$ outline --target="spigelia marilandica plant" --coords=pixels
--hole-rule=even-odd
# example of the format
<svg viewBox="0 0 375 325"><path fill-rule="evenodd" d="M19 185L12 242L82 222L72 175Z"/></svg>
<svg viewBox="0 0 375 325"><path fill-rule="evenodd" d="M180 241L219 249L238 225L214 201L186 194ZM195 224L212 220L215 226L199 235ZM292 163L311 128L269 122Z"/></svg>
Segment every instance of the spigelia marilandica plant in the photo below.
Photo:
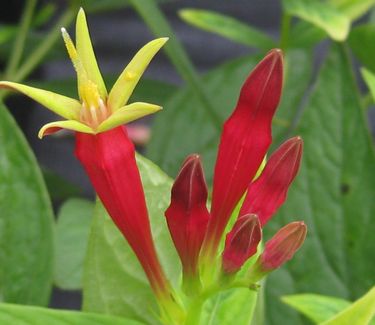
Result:
<svg viewBox="0 0 375 325"><path fill-rule="evenodd" d="M291 138L272 154L258 179L256 175L271 143L271 123L281 95L283 72L283 60L281 50L273 50L257 65L244 84L236 108L224 125L215 168L211 209L207 207L208 192L199 155L193 154L186 159L172 187L170 204L165 213L169 230L182 264L182 290L173 287L162 267L157 255L152 235L142 183L135 159L135 149L127 134L124 124L160 110L160 106L143 102L127 103L141 76L154 56L166 42L168 38L160 38L146 44L136 55L120 75L112 88L108 93L96 60L90 38L84 11L80 8L76 23L76 45L63 27L62 34L67 50L77 74L79 100L43 90L8 81L0 81L0 87L13 89L30 97L65 119L47 124L40 129L39 138L63 129L75 131L76 145L75 154L85 169L100 199L114 222L134 252L143 268L160 308L159 320L165 324L199 324L202 308L206 300L218 292L237 287L256 289L258 281L267 274L292 258L303 242L306 235L306 225L302 222L293 222L280 229L272 239L266 242L264 251L255 257L262 237L262 228L285 200L288 188L297 174L302 154L302 140L298 137ZM235 207L244 195L244 201L232 228L227 235L222 252L220 248L224 233ZM246 272L237 273L245 263L253 256Z"/></svg>

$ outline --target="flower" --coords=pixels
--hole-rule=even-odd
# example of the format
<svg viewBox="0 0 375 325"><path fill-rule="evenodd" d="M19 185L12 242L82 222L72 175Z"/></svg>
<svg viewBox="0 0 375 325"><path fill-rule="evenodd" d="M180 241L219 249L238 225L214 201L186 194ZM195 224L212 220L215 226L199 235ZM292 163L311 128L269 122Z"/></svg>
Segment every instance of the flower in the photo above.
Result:
<svg viewBox="0 0 375 325"><path fill-rule="evenodd" d="M79 101L62 95L12 82L4 81L0 82L0 87L14 89L30 97L67 120L49 123L42 127L39 133L39 137L53 133L63 128L75 131L76 139L76 156L80 160L105 208L135 253L147 276L160 306L163 320L167 323L180 322L184 315L160 264L152 238L146 203L140 176L136 163L134 145L129 139L123 124L160 110L160 106L141 102L129 104L127 102L144 71L153 57L166 42L168 38L160 38L150 42L141 49L123 71L108 94L95 58L83 9L79 9L76 23L76 47L63 27L62 34L68 52L77 74Z"/></svg>
<svg viewBox="0 0 375 325"><path fill-rule="evenodd" d="M209 218L209 213L206 206L207 196L207 188L199 155L193 154L186 158L177 177L176 178L171 191L171 204L165 212L169 229L174 243L181 260L183 268L184 286L186 292L193 291L199 288L198 260L201 247L205 234Z"/></svg>
<svg viewBox="0 0 375 325"><path fill-rule="evenodd" d="M225 247L222 256L222 268L225 274L232 274L238 271L247 260L257 252L257 248L262 236L262 229L257 215L253 214L247 214L238 218L231 231L226 235Z"/></svg>
<svg viewBox="0 0 375 325"><path fill-rule="evenodd" d="M92 46L87 25L85 14L81 7L77 16L76 27L76 47L66 30L62 28L62 34L67 50L76 71L78 80L78 92L80 101L59 94L13 82L5 81L0 81L0 87L13 89L26 95L38 102L66 120L49 123L43 126L39 132L39 137L53 133L61 129L67 129L83 133L96 134L103 132L161 110L160 106L143 102L127 103L141 76L154 56L166 42L169 38L161 38L153 40L140 49L120 75L109 93L108 93L99 69Z"/></svg>
<svg viewBox="0 0 375 325"><path fill-rule="evenodd" d="M281 95L283 76L283 60L281 50L275 49L270 51L260 63L253 70L242 87L237 105L232 114L224 125L218 152L214 173L211 215L201 253L203 264L210 265L215 257L223 233L233 210L238 202L245 192L247 187L256 174L272 141L271 130L272 118L278 105Z"/></svg>

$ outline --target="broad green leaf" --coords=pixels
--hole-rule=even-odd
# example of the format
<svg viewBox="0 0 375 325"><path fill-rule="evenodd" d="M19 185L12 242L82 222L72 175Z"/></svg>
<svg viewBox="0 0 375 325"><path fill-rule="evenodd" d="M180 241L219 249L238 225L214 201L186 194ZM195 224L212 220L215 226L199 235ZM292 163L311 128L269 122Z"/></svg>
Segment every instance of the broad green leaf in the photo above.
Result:
<svg viewBox="0 0 375 325"><path fill-rule="evenodd" d="M365 24L353 28L349 36L348 40L349 44L355 55L362 64L369 69L375 74L375 44L374 40L375 30L375 24Z"/></svg>
<svg viewBox="0 0 375 325"><path fill-rule="evenodd" d="M368 325L375 314L375 286L370 291L347 308L337 315L325 322L320 325Z"/></svg>
<svg viewBox="0 0 375 325"><path fill-rule="evenodd" d="M327 320L331 318L336 314L343 310L351 304L349 301L333 297L314 294L298 294L294 295L282 296L282 301L288 305L292 307L310 319L315 323L319 323Z"/></svg>
<svg viewBox="0 0 375 325"><path fill-rule="evenodd" d="M184 9L179 11L179 14L182 19L188 23L203 30L217 34L231 40L251 47L255 47L264 50L268 50L276 46L274 40L266 34L253 27L241 22L234 18L208 10L194 9Z"/></svg>
<svg viewBox="0 0 375 325"><path fill-rule="evenodd" d="M216 157L216 151L220 136L210 123L208 114L203 110L193 90L188 87L175 92L172 98L163 105L163 111L155 117L151 142L148 148L147 154L170 175L176 175L180 165L187 155L195 152L202 155L207 181L211 181L213 173L213 167ZM286 70L284 92L281 104L278 110L273 129L274 143L278 143L285 137L303 94L309 82L311 73L310 55L307 51L299 50L294 50L287 53L285 58ZM222 65L212 71L204 77L204 83L218 113L223 121L228 117L236 104L241 86L256 63L260 61L261 57L247 56Z"/></svg>
<svg viewBox="0 0 375 325"><path fill-rule="evenodd" d="M8 41L17 34L17 27L12 25L0 25L0 44L2 44Z"/></svg>
<svg viewBox="0 0 375 325"><path fill-rule="evenodd" d="M0 250L0 296L2 301L25 304L46 305L48 302L52 281L53 255L53 216L49 198L37 163L26 141L5 106L1 103L0 108Z"/></svg>
<svg viewBox="0 0 375 325"><path fill-rule="evenodd" d="M328 1L348 17L352 20L356 20L358 18L362 16L366 13L375 5L375 1L373 0L330 0Z"/></svg>
<svg viewBox="0 0 375 325"><path fill-rule="evenodd" d="M62 289L69 290L78 290L82 288L82 274L84 257L86 252L90 226L94 209L93 203L89 201L81 199L70 199L63 204L58 214L56 229L55 265L54 270L54 281L55 285Z"/></svg>
<svg viewBox="0 0 375 325"><path fill-rule="evenodd" d="M308 292L339 297L344 299L353 300L364 294L373 284L374 278L375 260L369 258L374 250L374 241L370 240L375 230L373 215L375 204L373 197L375 190L375 174L373 170L375 162L373 149L364 118L351 68L351 64L342 48L336 45L330 49L329 54L321 69L314 88L308 99L296 131L305 140L303 161L300 172L290 190L285 204L265 229L268 236L281 226L293 220L305 220L308 226L308 235L305 243L294 259L279 270L270 275L267 280L267 315L269 324L279 324L279 319L288 319L289 325L302 324L299 316L278 301L280 296L302 292Z"/></svg>
<svg viewBox="0 0 375 325"><path fill-rule="evenodd" d="M75 311L57 310L46 308L8 304L0 304L0 324L27 325L39 325L43 324L64 325L140 325L143 323L130 319L92 313L87 313Z"/></svg>
<svg viewBox="0 0 375 325"><path fill-rule="evenodd" d="M327 38L327 34L321 29L305 21L298 21L293 27L290 31L290 37L288 43L288 47L295 48L300 48L313 47L319 42L326 38Z"/></svg>
<svg viewBox="0 0 375 325"><path fill-rule="evenodd" d="M98 204L92 227L85 266L84 283L84 310L130 317L151 324L158 324L156 303L145 276L137 260L122 236L104 210L102 206ZM164 212L169 204L171 181L159 168L149 161L139 156L138 161L144 187L154 237L161 262L174 285L178 287L180 280L180 263L170 238L164 216ZM238 320L236 324L247 325L252 314L255 301L255 295L247 290L240 290L235 292L227 292L222 294L217 307L215 307L216 298L205 305L202 324L214 324L226 320Z"/></svg>
<svg viewBox="0 0 375 325"><path fill-rule="evenodd" d="M364 79L368 88L369 88L371 95L374 101L375 101L375 74L368 70L364 68L362 68L361 71L362 76Z"/></svg>
<svg viewBox="0 0 375 325"><path fill-rule="evenodd" d="M326 31L331 38L336 41L344 41L347 37L350 27L350 19L329 3L318 0L283 0L282 2L286 12L301 19L305 20L313 24Z"/></svg>

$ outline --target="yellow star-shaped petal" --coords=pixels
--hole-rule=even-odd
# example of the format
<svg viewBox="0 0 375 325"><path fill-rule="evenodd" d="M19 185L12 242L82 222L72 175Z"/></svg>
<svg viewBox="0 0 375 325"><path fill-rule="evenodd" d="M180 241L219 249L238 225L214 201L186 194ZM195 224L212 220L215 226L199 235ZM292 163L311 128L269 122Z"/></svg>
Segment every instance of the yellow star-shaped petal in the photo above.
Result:
<svg viewBox="0 0 375 325"><path fill-rule="evenodd" d="M85 14L82 8L78 12L76 23L76 44L75 46L66 30L62 27L62 35L68 52L77 74L79 100L71 98L45 90L7 81L0 81L0 87L12 89L21 92L67 120L49 123L43 126L39 132L39 137L53 133L63 128L84 133L95 134L109 130L120 125L133 121L142 117L159 111L161 107L157 105L141 102L127 104L130 97L140 78L152 59L169 38L161 38L153 40L140 49L121 74L108 94L107 90L96 60L89 34Z"/></svg>

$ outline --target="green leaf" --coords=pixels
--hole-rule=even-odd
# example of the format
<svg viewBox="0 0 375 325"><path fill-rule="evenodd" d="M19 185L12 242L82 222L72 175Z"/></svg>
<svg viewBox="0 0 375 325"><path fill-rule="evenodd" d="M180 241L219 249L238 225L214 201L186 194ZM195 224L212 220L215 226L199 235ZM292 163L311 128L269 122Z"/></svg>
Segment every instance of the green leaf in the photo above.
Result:
<svg viewBox="0 0 375 325"><path fill-rule="evenodd" d="M321 69L315 86L308 100L296 132L304 139L304 157L300 172L290 190L287 201L280 211L266 227L266 235L273 233L282 225L295 219L305 220L308 226L308 235L305 243L294 259L281 269L270 275L267 280L267 301L269 324L279 324L279 319L288 319L288 325L301 324L301 320L293 311L289 310L278 301L280 296L301 292L310 292L325 295L332 295L346 299L353 300L360 296L373 285L374 278L375 260L370 258L374 250L374 241L369 240L375 231L375 223L373 217L375 206L373 195L375 191L374 154L351 68L351 63L342 47L334 45Z"/></svg>
<svg viewBox="0 0 375 325"><path fill-rule="evenodd" d="M81 199L70 199L63 204L59 211L56 229L55 265L54 278L54 282L59 288L67 290L78 290L82 288L82 283L83 263L86 252L90 226L94 209L94 204L89 201Z"/></svg>
<svg viewBox="0 0 375 325"><path fill-rule="evenodd" d="M84 284L84 310L130 317L151 324L158 324L156 303L144 273L134 255L122 236L104 210L101 204L97 205L89 243L88 253L85 265ZM161 262L172 283L177 287L180 283L180 263L171 240L164 217L164 212L169 204L171 181L157 166L138 155L138 164L141 174L151 221L153 234ZM225 324L224 320L237 320L236 324L247 325L252 316L256 295L248 290L238 290L224 293L219 296L219 302L215 306L216 300L207 302L204 308L202 324L212 324L221 323Z"/></svg>
<svg viewBox="0 0 375 325"><path fill-rule="evenodd" d="M362 16L370 10L375 4L375 0L359 0L361 1L355 0L329 0L329 2L342 12L348 17L352 20L356 20L358 18Z"/></svg>
<svg viewBox="0 0 375 325"><path fill-rule="evenodd" d="M374 40L375 30L375 24L365 24L353 28L349 36L348 40L349 44L355 55L362 64L369 69L375 74L375 59L374 61L375 53L375 44Z"/></svg>
<svg viewBox="0 0 375 325"><path fill-rule="evenodd" d="M151 142L148 147L147 155L170 175L176 175L180 165L188 154L196 152L202 155L208 183L212 180L213 168L216 157L216 152L220 136L209 122L209 116L202 108L193 90L187 87L175 92L170 100L163 105L163 111L155 117ZM290 122L293 118L309 82L311 73L310 54L308 50L294 50L286 53L285 59L286 69L284 92L281 104L278 110L273 129L274 142L278 143L284 138L290 127ZM204 77L204 81L207 91L215 105L214 106L223 121L228 118L236 103L242 84L256 63L260 61L261 57L248 56L227 63L213 70Z"/></svg>
<svg viewBox="0 0 375 325"><path fill-rule="evenodd" d="M0 296L2 301L26 304L44 305L48 303L51 288L53 261L53 216L49 198L37 163L24 137L4 105L0 103L0 236Z"/></svg>
<svg viewBox="0 0 375 325"><path fill-rule="evenodd" d="M217 34L231 40L251 47L255 47L264 50L268 50L276 46L274 40L270 37L257 29L239 21L234 18L208 10L194 9L184 9L179 11L180 17L186 22L203 30Z"/></svg>
<svg viewBox="0 0 375 325"><path fill-rule="evenodd" d="M334 41L343 41L346 39L350 29L350 22L349 18L327 2L322 2L318 0L283 0L283 5L287 13L309 22L324 30Z"/></svg>
<svg viewBox="0 0 375 325"><path fill-rule="evenodd" d="M86 313L74 311L56 310L46 308L25 306L9 304L0 304L0 324L35 325L47 324L60 325L141 325L142 323L131 319L90 313Z"/></svg>
<svg viewBox="0 0 375 325"><path fill-rule="evenodd" d="M343 310L351 304L349 301L333 297L314 294L297 294L295 295L283 296L282 299L283 302L292 307L310 319L315 323L319 323L327 320L331 318L336 314Z"/></svg>
<svg viewBox="0 0 375 325"><path fill-rule="evenodd" d="M362 68L361 71L362 76L364 79L368 88L369 88L371 95L374 101L375 101L375 74L364 68Z"/></svg>
<svg viewBox="0 0 375 325"><path fill-rule="evenodd" d="M337 315L325 322L320 325L368 325L375 314L375 286L369 292L355 302L350 306Z"/></svg>

